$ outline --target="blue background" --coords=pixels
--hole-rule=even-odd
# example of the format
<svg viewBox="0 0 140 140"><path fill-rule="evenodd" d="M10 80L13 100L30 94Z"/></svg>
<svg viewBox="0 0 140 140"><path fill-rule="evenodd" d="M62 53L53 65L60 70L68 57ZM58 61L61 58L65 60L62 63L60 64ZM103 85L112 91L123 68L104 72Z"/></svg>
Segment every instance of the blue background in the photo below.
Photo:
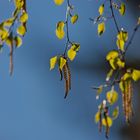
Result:
<svg viewBox="0 0 140 140"><path fill-rule="evenodd" d="M39 1L35 0L33 1L27 1L27 7L29 15L28 30L21 48L15 50L14 55L14 74L11 78L8 73L9 65L9 47L4 47L3 51L0 55L0 139L3 140L90 140L105 139L104 133L100 134L98 132L98 127L94 122L94 114L96 113L99 102L95 100L95 93L90 87L94 85L99 85L104 81L107 70L107 64L105 61L105 56L108 51L115 47L115 39L116 32L114 24L111 20L107 21L107 25L105 34L100 39L97 34L97 25L95 25L89 21L89 17L96 17L98 13L98 7L102 1L92 0L70 0L75 7L75 12L79 14L79 21L74 26L70 26L70 36L71 40L78 42L82 45L80 51L73 63L70 64L72 73L72 89L69 96L66 100L63 99L64 95L64 82L59 82L59 75L57 69L50 72L49 67L49 59L55 55L63 52L65 44L65 39L61 41L58 40L55 35L55 26L58 21L65 20L66 2L61 6L55 6L53 0L41 0ZM122 17L118 16L120 25L126 29L131 34L134 26L140 13L139 9L133 8L132 3L128 3L126 16ZM124 126L124 120L122 112L119 118L115 121L110 133L110 140L124 139L120 129ZM128 61L130 64L135 63L139 64L139 38L140 32L138 32L133 44L128 53ZM13 10L13 3L6 0L0 0L0 21L9 17Z"/></svg>

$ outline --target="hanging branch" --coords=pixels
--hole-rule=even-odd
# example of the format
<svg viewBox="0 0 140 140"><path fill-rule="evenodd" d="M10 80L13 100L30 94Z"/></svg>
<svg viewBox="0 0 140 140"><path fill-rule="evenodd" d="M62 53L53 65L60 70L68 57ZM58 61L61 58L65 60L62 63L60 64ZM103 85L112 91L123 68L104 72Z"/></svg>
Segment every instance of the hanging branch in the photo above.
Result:
<svg viewBox="0 0 140 140"><path fill-rule="evenodd" d="M66 11L66 17L65 21L59 21L56 26L56 34L57 38L61 40L65 37L66 37L66 42L64 50L64 52L60 55L55 56L50 59L50 70L54 69L57 62L60 75L60 79L62 80L64 76L65 86L65 93L64 98L66 98L67 97L69 92L71 89L71 73L69 65L69 60L72 61L75 59L76 55L80 48L80 44L76 43L75 42L70 40L69 33L69 27L70 23L73 24L75 24L76 23L78 19L78 15L76 14L72 14L74 10L74 8L72 4L71 4L69 0L66 0L67 4ZM54 1L56 5L60 5L65 1L63 0L59 0L61 1L54 0ZM65 33L65 29L66 31L66 36Z"/></svg>
<svg viewBox="0 0 140 140"><path fill-rule="evenodd" d="M1 48L5 46L6 45L10 48L9 59L10 59L9 66L9 70L11 76L13 72L13 55L14 47L20 47L22 44L22 38L25 34L27 30L26 29L26 24L28 19L28 15L26 11L26 0L14 0L15 8L15 9L11 17L7 19L0 23L0 42ZM17 23L18 27L16 29L15 26Z"/></svg>
<svg viewBox="0 0 140 140"><path fill-rule="evenodd" d="M100 131L102 126L106 126L106 137L108 137L109 129L112 125L114 119L116 119L119 114L119 107L117 106L112 113L109 112L109 108L117 102L118 98L118 93L115 89L115 87L119 85L119 87L122 93L122 104L124 112L125 119L127 123L130 123L131 118L133 114L133 103L132 105L133 88L132 81L136 81L140 80L140 70L137 70L133 68L127 68L126 64L125 55L126 52L132 43L140 25L140 17L137 24L134 30L132 35L128 42L128 33L126 30L122 29L119 28L117 20L115 14L114 10L118 10L121 16L122 14L122 17L125 13L125 4L121 2L119 6L114 0L109 0L109 4L111 12L111 16L113 19L117 32L117 42L116 40L117 49L111 51L107 54L106 59L110 65L110 69L107 75L105 84L101 85L97 87L93 87L93 89L97 90L96 100L97 99L99 99L100 94L105 90L109 88L112 88L106 94L106 98L102 101L99 107L98 111L95 116L95 120L101 127L99 127L99 131ZM103 19L108 19L108 17L104 16L105 3L104 3L98 8L99 16L95 19L90 19L93 23L98 23L98 35L101 36L105 31L105 20ZM106 110L107 107L107 112Z"/></svg>

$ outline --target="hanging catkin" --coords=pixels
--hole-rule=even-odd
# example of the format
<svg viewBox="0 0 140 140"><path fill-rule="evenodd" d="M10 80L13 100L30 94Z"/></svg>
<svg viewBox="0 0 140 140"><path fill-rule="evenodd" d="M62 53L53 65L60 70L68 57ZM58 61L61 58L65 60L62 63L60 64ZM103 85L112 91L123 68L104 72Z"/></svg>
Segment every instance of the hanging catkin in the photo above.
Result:
<svg viewBox="0 0 140 140"><path fill-rule="evenodd" d="M68 62L66 62L67 69L68 75L69 88L70 91L71 88L71 73L70 68Z"/></svg>
<svg viewBox="0 0 140 140"><path fill-rule="evenodd" d="M69 90L69 84L68 80L67 67L68 66L64 65L63 70L64 77L65 83L65 94L64 98L66 98L68 94Z"/></svg>

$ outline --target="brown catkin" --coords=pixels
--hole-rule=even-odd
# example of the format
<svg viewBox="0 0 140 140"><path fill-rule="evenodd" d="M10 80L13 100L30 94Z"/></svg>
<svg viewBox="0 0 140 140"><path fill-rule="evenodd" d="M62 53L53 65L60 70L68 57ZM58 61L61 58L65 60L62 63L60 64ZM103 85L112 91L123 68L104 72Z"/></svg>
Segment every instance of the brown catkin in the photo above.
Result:
<svg viewBox="0 0 140 140"><path fill-rule="evenodd" d="M68 75L69 88L70 91L71 88L71 73L70 68L68 62L66 62L67 69Z"/></svg>
<svg viewBox="0 0 140 140"><path fill-rule="evenodd" d="M64 80L63 79L63 73L61 69L59 68L60 77L60 81Z"/></svg>
<svg viewBox="0 0 140 140"><path fill-rule="evenodd" d="M128 83L129 82L125 81L125 98L126 96L125 101L126 115L126 122L129 122L129 109L128 98L129 92L128 87Z"/></svg>
<svg viewBox="0 0 140 140"><path fill-rule="evenodd" d="M23 0L24 3L22 8L22 12L26 12L27 11L26 4L26 0ZM27 22L22 23L26 30L27 32L27 28L26 23Z"/></svg>
<svg viewBox="0 0 140 140"><path fill-rule="evenodd" d="M13 73L13 41L12 44L10 47L10 52L9 56L10 58L9 67L10 75L14 74Z"/></svg>
<svg viewBox="0 0 140 140"><path fill-rule="evenodd" d="M99 122L99 132L103 131L102 130L102 118L101 111L99 117L100 117Z"/></svg>
<svg viewBox="0 0 140 140"><path fill-rule="evenodd" d="M132 109L133 111L132 104L132 93L133 95L132 86L132 81L129 81L128 90L129 88L129 95L128 99L129 105L129 119L131 119L132 115L132 111L133 113Z"/></svg>
<svg viewBox="0 0 140 140"><path fill-rule="evenodd" d="M108 113L104 112L104 118L106 122L106 130L105 135L106 133L106 138L108 138L109 132L109 127L107 118L107 114Z"/></svg>
<svg viewBox="0 0 140 140"><path fill-rule="evenodd" d="M122 95L124 113L125 114L126 122L130 123L130 122L132 115L132 111L133 113L132 108L132 93L133 95L132 88L132 84L131 80L127 80L129 81L125 81L124 84L124 93Z"/></svg>
<svg viewBox="0 0 140 140"><path fill-rule="evenodd" d="M67 67L68 66L64 65L63 70L65 83L65 94L64 98L66 98L68 94L69 90L69 84L68 80Z"/></svg>
<svg viewBox="0 0 140 140"><path fill-rule="evenodd" d="M126 96L125 98L125 93L126 92L122 93L122 102L124 113L125 117L126 115L126 108L125 104L127 103L125 103L126 99L125 101Z"/></svg>

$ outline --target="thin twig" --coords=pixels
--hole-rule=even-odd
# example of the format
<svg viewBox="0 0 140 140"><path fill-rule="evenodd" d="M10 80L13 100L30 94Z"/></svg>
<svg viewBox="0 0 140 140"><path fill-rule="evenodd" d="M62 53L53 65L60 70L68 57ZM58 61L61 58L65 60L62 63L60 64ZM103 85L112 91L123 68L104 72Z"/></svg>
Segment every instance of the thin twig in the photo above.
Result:
<svg viewBox="0 0 140 140"><path fill-rule="evenodd" d="M126 46L125 53L127 51L130 46L131 45L136 33L140 26L139 24L137 24L133 31L132 36L131 36L129 41L127 45Z"/></svg>
<svg viewBox="0 0 140 140"><path fill-rule="evenodd" d="M69 36L69 14L71 6L69 0L67 0L67 4L66 17L66 22L65 20L66 28L66 46L64 52L64 56L65 56L70 42L70 44L71 44Z"/></svg>
<svg viewBox="0 0 140 140"><path fill-rule="evenodd" d="M120 32L118 24L115 16L112 4L112 0L110 0L110 7L113 19L118 33Z"/></svg>

